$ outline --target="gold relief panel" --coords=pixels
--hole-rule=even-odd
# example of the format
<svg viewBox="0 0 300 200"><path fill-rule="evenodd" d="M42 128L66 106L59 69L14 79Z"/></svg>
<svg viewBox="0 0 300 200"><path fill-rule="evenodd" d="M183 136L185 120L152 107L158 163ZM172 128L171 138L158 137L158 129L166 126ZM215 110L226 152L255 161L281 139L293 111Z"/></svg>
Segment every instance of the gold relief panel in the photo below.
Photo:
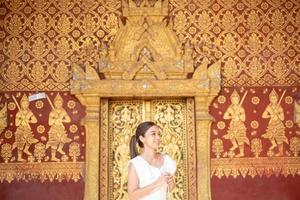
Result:
<svg viewBox="0 0 300 200"><path fill-rule="evenodd" d="M175 181L177 184L176 188L172 192L172 199L188 199L188 195L187 193L188 189L187 184L188 180L187 169L188 162L187 159L187 144L186 137L187 133L186 128L186 101L158 101L152 101L153 106L152 109L152 115L155 121L160 127L162 130L161 136L162 146L161 152L165 152L173 158L176 162L177 168L176 170Z"/></svg>
<svg viewBox="0 0 300 200"><path fill-rule="evenodd" d="M196 190L196 155L194 120L194 103L193 99L171 99L167 100L163 99L157 100L108 100L103 99L101 105L101 123L100 158L100 198L114 200L118 199L123 200L128 199L127 192L127 175L128 161L130 160L129 151L129 144L131 136L135 133L135 129L140 122L147 120L155 121L161 127L161 139L162 143L160 151L167 153L176 161L177 169L175 176L175 181L177 184L176 190L172 191L172 199L196 199L197 195Z"/></svg>
<svg viewBox="0 0 300 200"><path fill-rule="evenodd" d="M127 187L128 161L130 160L129 145L130 140L131 136L135 134L135 130L139 123L142 122L143 112L143 101L109 101L109 139L108 137L109 145L109 157L114 159L109 159L109 165L108 165L110 173L109 186L109 192L110 190L109 199L112 200L122 200L128 199L127 192Z"/></svg>

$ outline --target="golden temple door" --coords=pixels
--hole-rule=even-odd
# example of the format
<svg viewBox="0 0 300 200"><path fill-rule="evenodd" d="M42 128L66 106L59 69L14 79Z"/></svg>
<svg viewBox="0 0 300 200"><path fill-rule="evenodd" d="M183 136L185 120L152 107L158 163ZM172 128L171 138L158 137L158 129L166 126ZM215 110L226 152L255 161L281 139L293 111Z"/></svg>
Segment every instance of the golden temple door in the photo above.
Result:
<svg viewBox="0 0 300 200"><path fill-rule="evenodd" d="M109 200L127 200L127 164L130 159L129 152L129 144L131 136L135 133L135 129L140 122L150 120L158 124L161 128L161 144L160 152L166 152L177 162L177 170L175 175L176 187L172 192L172 200L178 200L189 199L189 193L195 193L191 195L195 198L196 190L196 185L194 179L196 175L195 166L195 136L194 113L194 102L192 98L182 99L163 99L141 100L115 100L101 99L101 115L100 162L100 197Z"/></svg>
<svg viewBox="0 0 300 200"><path fill-rule="evenodd" d="M210 183L210 125L213 119L209 113L209 105L219 92L221 84L221 77L220 72L222 61L212 63L207 57L197 61L193 55L193 48L188 41L184 46L178 39L171 26L172 23L166 23L166 19L169 13L169 1L155 1L140 3L124 0L122 4L122 15L126 18L110 42L99 45L92 43L79 51L72 65L71 91L86 108L86 116L83 122L86 130L85 177L85 200L107 200L126 199L127 163L129 159L129 140L139 122L146 120L153 120L162 128L162 150L170 154L177 162L178 168L176 174L176 188L172 193L172 199L181 200L211 200ZM114 98L127 98L123 100L110 100ZM170 99L162 99L166 97Z"/></svg>

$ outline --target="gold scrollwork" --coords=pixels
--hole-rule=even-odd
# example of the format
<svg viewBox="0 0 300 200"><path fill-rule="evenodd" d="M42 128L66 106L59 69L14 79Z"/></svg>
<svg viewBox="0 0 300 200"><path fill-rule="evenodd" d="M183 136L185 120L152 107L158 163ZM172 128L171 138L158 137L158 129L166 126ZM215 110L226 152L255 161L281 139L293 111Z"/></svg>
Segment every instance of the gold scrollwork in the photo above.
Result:
<svg viewBox="0 0 300 200"><path fill-rule="evenodd" d="M162 151L167 153L175 160L177 165L177 169L175 178L175 182L179 183L176 188L172 192L172 199L188 199L187 191L188 191L187 179L188 177L186 173L187 171L186 164L188 161L186 160L187 156L187 143L186 136L187 132L186 127L186 104L185 100L169 100L153 100L152 115L155 121L160 127L162 131L162 135L161 139L163 148Z"/></svg>
<svg viewBox="0 0 300 200"><path fill-rule="evenodd" d="M101 139L100 163L100 185L109 183L105 191L101 189L100 193L100 197L104 199L128 199L126 186L127 182L127 171L129 158L129 142L131 137L135 132L137 125L146 117L153 120L160 126L162 134L161 140L162 144L160 151L167 153L176 161L177 166L177 170L175 178L177 185L176 189L172 193L173 199L181 199L196 198L197 194L196 189L196 154L194 121L193 106L193 99L188 99L173 100L153 100L149 101L137 100L113 100L106 104L108 111L102 106L102 116L107 115L109 126L102 126L102 131L108 131L108 137L104 141ZM107 151L110 156L104 158ZM103 124L106 120L103 117ZM109 165L102 165L107 162ZM187 127L188 123L191 127ZM103 104L106 101L102 100Z"/></svg>
<svg viewBox="0 0 300 200"><path fill-rule="evenodd" d="M126 186L127 182L127 177L128 161L130 160L129 147L130 138L135 132L137 125L141 122L143 114L143 101L137 101L114 101L110 102L109 110L110 116L110 127L109 131L110 149L110 154L114 159L109 162L110 169L112 169L112 173L110 177L110 188L114 188L112 195L110 199L119 200L128 199Z"/></svg>

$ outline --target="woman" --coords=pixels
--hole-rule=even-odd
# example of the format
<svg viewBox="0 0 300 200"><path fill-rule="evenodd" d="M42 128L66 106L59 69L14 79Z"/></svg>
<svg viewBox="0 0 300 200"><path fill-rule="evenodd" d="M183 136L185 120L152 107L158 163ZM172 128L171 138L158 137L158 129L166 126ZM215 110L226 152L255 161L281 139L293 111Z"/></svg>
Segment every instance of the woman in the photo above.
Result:
<svg viewBox="0 0 300 200"><path fill-rule="evenodd" d="M153 122L142 122L137 128L135 135L132 136L130 143L130 148L131 160L129 161L128 176L128 192L130 200L166 200L169 195L169 192L174 188L175 184L173 176L176 170L176 164L169 156L165 154L157 153L160 143L160 134L159 127ZM141 149L141 153L139 156L136 149L136 142Z"/></svg>

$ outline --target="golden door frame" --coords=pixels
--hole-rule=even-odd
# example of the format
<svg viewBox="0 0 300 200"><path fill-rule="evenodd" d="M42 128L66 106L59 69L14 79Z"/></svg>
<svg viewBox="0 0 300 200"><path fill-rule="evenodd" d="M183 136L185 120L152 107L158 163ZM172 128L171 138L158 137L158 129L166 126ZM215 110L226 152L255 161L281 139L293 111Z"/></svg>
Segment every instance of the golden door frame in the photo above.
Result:
<svg viewBox="0 0 300 200"><path fill-rule="evenodd" d="M130 137L134 132L137 125L142 121L153 121L161 127L162 135L160 152L165 152L176 161L177 165L175 179L179 186L171 193L172 199L182 200L183 199L197 199L196 176L195 172L196 167L195 134L194 98L173 98L129 99L101 99L101 124L103 124L100 129L100 150L106 152L100 152L101 159L100 162L100 174L107 174L109 177L104 177L99 181L102 186L100 194L104 199L111 200L121 199L122 200L128 199L124 186L127 179L127 175L126 170L129 159L129 143ZM102 180L107 185L101 184ZM109 167L106 167L107 162Z"/></svg>
<svg viewBox="0 0 300 200"><path fill-rule="evenodd" d="M196 162L194 172L197 197L200 200L211 200L210 171L210 127L212 119L209 113L209 106L211 102L217 95L220 89L220 62L205 69L198 67L195 71L191 79L163 80L154 79L148 80L116 80L100 79L97 72L94 68L85 66L85 70L75 64L73 67L73 80L71 80L71 93L75 95L86 108L86 116L83 121L86 131L85 191L85 200L107 200L107 187L104 182L99 180L107 180L107 174L104 169L108 170L106 162L99 162L107 160L107 148L100 146L100 136L108 133L100 132L102 126L108 126L108 119L101 119L100 113L101 105L101 99L118 97L129 98L157 98L161 97L184 98L194 98L194 103L195 117L194 122L196 138L196 160L190 160L187 162ZM105 137L101 137L102 143L108 142Z"/></svg>

